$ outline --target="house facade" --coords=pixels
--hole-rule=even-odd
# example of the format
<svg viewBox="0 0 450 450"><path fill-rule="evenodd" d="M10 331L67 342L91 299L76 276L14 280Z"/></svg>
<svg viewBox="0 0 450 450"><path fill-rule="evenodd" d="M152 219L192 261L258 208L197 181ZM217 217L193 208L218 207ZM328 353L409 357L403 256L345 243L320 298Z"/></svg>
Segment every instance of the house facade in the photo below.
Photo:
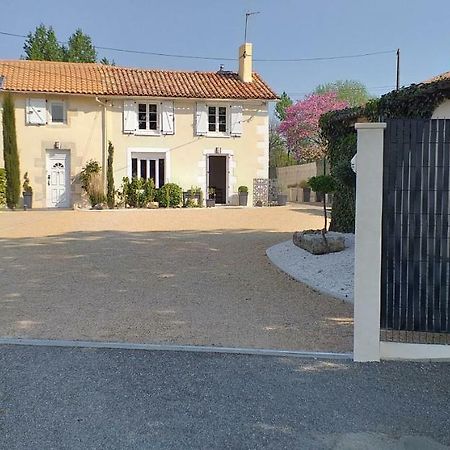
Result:
<svg viewBox="0 0 450 450"><path fill-rule="evenodd" d="M245 44L239 48L239 69L237 73L220 70L216 72L187 72L134 69L93 64L34 61L0 61L0 101L5 92L10 92L14 98L16 114L16 125L21 175L28 172L33 190L33 207L71 207L82 203L82 194L78 176L84 165L91 159L98 161L102 167L106 168L108 141L114 145L114 175L116 188L120 187L123 176L153 178L157 188L168 182L177 183L185 190L197 185L205 193L208 187L215 187L217 204L237 204L238 187L245 184L249 189L249 201L251 205L253 178L268 178L268 103L278 97L259 76L252 71L252 44Z"/></svg>

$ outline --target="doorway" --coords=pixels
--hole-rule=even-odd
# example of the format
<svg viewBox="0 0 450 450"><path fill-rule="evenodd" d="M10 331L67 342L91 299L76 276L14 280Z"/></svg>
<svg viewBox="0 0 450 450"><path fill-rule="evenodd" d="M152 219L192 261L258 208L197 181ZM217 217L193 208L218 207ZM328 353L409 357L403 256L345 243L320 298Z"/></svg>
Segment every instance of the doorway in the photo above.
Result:
<svg viewBox="0 0 450 450"><path fill-rule="evenodd" d="M46 181L47 187L46 191L47 207L65 208L70 206L70 180L69 176L70 172L70 165L69 152L63 150L53 151L49 150L47 153L47 179Z"/></svg>
<svg viewBox="0 0 450 450"><path fill-rule="evenodd" d="M212 155L208 157L208 174L207 187L214 188L215 192L215 199L217 204L226 204L227 200L227 156L220 156Z"/></svg>

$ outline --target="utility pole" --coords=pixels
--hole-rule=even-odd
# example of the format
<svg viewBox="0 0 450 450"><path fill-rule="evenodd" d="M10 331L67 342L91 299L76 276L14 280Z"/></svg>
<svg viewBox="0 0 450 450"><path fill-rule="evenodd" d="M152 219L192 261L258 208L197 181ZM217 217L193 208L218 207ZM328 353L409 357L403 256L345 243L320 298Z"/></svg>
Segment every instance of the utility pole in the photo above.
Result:
<svg viewBox="0 0 450 450"><path fill-rule="evenodd" d="M247 41L247 34L248 20L249 16L259 14L260 12L258 11L254 11L256 12L247 12L245 15L245 26L244 39L244 43L248 42Z"/></svg>
<svg viewBox="0 0 450 450"><path fill-rule="evenodd" d="M396 56L396 90L398 91L400 88L400 49L397 49Z"/></svg>

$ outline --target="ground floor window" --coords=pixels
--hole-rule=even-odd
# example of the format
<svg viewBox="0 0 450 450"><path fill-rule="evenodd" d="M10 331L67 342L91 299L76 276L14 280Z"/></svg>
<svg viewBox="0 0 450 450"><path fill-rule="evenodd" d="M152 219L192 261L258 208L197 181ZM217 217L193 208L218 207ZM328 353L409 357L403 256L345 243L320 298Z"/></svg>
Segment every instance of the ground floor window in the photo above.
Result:
<svg viewBox="0 0 450 450"><path fill-rule="evenodd" d="M157 188L162 187L165 182L165 158L139 157L131 157L131 177L136 178L153 179Z"/></svg>

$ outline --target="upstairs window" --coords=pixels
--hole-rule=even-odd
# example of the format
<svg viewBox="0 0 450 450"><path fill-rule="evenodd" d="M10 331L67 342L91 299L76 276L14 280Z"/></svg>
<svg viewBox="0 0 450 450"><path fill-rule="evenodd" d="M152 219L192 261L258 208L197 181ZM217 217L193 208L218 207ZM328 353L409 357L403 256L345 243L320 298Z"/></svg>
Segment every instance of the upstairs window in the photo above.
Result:
<svg viewBox="0 0 450 450"><path fill-rule="evenodd" d="M157 104L149 103L138 103L138 130L149 131L156 131L159 129L158 124L158 109Z"/></svg>
<svg viewBox="0 0 450 450"><path fill-rule="evenodd" d="M219 133L227 133L227 108L220 106L208 106L208 131L212 133L218 132Z"/></svg>
<svg viewBox="0 0 450 450"><path fill-rule="evenodd" d="M66 122L65 117L65 106L63 101L50 101L49 103L49 107L50 123L57 124L62 124Z"/></svg>

